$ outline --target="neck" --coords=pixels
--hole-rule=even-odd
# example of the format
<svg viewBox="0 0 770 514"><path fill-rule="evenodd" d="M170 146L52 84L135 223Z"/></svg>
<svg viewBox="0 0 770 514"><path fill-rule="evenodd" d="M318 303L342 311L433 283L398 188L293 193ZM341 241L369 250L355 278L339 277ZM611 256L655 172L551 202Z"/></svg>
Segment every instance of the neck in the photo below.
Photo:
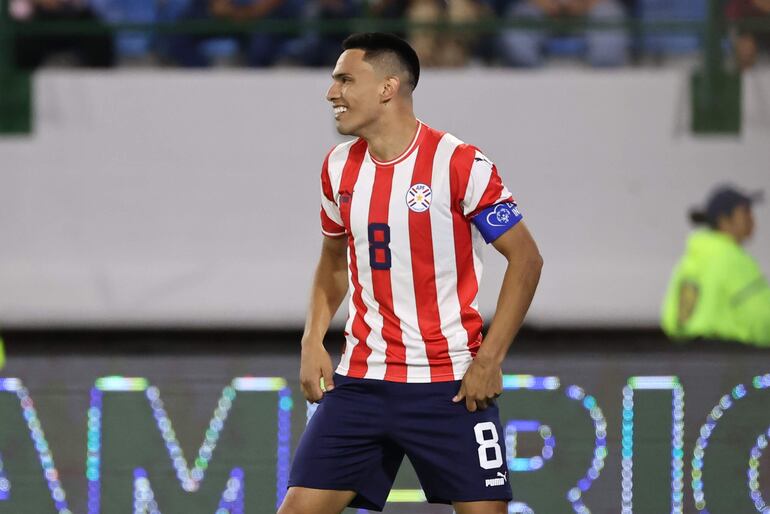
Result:
<svg viewBox="0 0 770 514"><path fill-rule="evenodd" d="M409 146L412 142L416 134L419 124L413 113L410 111L393 116L387 117L384 116L371 133L361 136L367 141L369 152L374 158L380 161L389 161L394 159L401 155Z"/></svg>
<svg viewBox="0 0 770 514"><path fill-rule="evenodd" d="M731 230L724 229L720 229L719 232L727 236L740 246L743 242L743 238L738 234L735 232Z"/></svg>

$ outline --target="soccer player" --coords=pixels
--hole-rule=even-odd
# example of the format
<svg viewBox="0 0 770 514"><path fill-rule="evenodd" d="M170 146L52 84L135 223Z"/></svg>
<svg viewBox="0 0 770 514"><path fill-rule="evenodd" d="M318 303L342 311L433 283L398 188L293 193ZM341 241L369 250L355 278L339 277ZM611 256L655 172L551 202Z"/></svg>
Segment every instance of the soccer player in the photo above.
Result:
<svg viewBox="0 0 770 514"><path fill-rule="evenodd" d="M503 434L495 399L502 391L501 364L533 298L542 265L540 254L494 164L478 149L421 122L413 114L412 95L419 78L419 61L414 51L405 41L385 33L354 34L345 40L327 92L339 133L358 137L333 148L322 164L321 226L325 236L312 288L302 347L300 377L302 392L310 402L321 402L296 450L288 492L278 514L337 514L349 506L382 511L403 456L409 457L429 502L452 504L457 514L505 514L511 497ZM508 260L495 316L483 343L476 297L482 269L481 253L486 240ZM350 287L349 317L345 330L346 346L335 375L323 341L330 322ZM457 91L459 102L473 95L473 91Z"/></svg>

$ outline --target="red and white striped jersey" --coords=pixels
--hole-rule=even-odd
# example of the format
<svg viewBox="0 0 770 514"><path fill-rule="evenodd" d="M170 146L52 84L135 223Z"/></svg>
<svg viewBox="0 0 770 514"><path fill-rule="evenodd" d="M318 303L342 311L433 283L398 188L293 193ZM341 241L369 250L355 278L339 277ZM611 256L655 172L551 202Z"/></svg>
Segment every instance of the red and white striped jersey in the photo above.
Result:
<svg viewBox="0 0 770 514"><path fill-rule="evenodd" d="M511 195L502 182L494 165L477 149L449 134L440 132L420 123L414 141L401 156L389 162L381 162L369 155L367 141L360 139L337 145L326 157L322 170L321 221L323 233L329 237L347 237L350 293L349 315L345 329L346 346L336 373L353 377L403 382L434 382L461 380L481 344L482 319L478 311L477 294L482 272L482 249L486 243L470 219L484 209L511 200Z"/></svg>

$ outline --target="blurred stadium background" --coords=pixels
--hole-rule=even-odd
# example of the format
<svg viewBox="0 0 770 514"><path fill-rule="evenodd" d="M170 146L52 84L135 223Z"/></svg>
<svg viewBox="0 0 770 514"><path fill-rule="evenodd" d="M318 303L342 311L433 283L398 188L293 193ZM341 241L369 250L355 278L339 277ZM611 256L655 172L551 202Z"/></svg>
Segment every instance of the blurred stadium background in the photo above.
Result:
<svg viewBox="0 0 770 514"><path fill-rule="evenodd" d="M515 498L510 513L738 513L767 512L769 462L763 454L770 428L770 358L763 350L730 343L671 344L658 329L660 305L668 279L690 229L685 213L719 183L731 182L751 191L770 187L770 68L765 46L770 24L760 16L763 3L704 0L599 0L608 10L553 17L533 14L526 0L299 1L93 0L0 0L0 323L8 355L0 380L0 513L6 514L270 514L283 496L291 453L311 412L297 385L299 343L308 289L321 239L318 228L318 174L324 153L339 140L324 96L340 39L354 30L384 29L405 35L416 45L426 65L415 98L419 118L480 146L493 159L516 197L545 259L545 271L527 322L504 367L506 394L500 400ZM426 505L413 472L404 466L385 512L409 514L448 513L452 508ZM479 304L488 319L493 311L504 261L489 251ZM770 271L770 208L756 208L757 233L747 249ZM342 311L326 344L333 352L340 346Z"/></svg>

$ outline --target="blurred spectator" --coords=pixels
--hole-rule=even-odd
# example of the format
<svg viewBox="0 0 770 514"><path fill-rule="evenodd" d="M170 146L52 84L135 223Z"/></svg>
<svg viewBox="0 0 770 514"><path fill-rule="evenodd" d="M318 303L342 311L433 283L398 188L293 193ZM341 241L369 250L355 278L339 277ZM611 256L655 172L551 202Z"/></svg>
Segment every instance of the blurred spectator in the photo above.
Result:
<svg viewBox="0 0 770 514"><path fill-rule="evenodd" d="M300 14L300 0L192 0L176 19L183 20L195 20L211 18L243 22L261 19L277 19L298 18ZM292 35L273 32L255 32L250 35L235 37L248 65L258 67L269 66L286 56L292 39ZM192 67L202 67L210 64L210 58L206 53L205 43L223 36L207 36L180 34L160 38L160 45L164 54L172 61L183 66Z"/></svg>
<svg viewBox="0 0 770 514"><path fill-rule="evenodd" d="M414 29L407 36L409 41L417 53L422 64L427 67L435 66L448 67L464 66L468 63L473 47L477 41L476 36L460 32L443 32L430 29ZM406 9L406 16L409 21L419 23L426 23L444 21L450 23L468 23L480 20L484 16L491 15L491 10L485 5L476 0L412 0Z"/></svg>
<svg viewBox="0 0 770 514"><path fill-rule="evenodd" d="M369 5L369 9L368 15L373 18L386 19L402 19L406 14L409 2L409 0L372 0ZM398 34L400 38L404 34Z"/></svg>
<svg viewBox="0 0 770 514"><path fill-rule="evenodd" d="M341 52L342 41L347 37L348 32L334 33L324 33L317 31L310 31L295 43L291 45L288 54L296 61L308 66L334 66ZM309 20L331 21L336 20L343 20L362 16L362 7L360 2L356 0L311 0L305 7L305 18Z"/></svg>
<svg viewBox="0 0 770 514"><path fill-rule="evenodd" d="M4 342L1 336L0 338L0 370L4 367L6 359L5 356Z"/></svg>
<svg viewBox="0 0 770 514"><path fill-rule="evenodd" d="M737 62L740 69L744 70L752 67L755 63L759 49L770 50L770 32L754 33L748 30L740 29L734 38L734 48ZM734 20L749 18L766 17L770 23L770 0L730 0L727 6L727 14L729 19Z"/></svg>
<svg viewBox="0 0 770 514"><path fill-rule="evenodd" d="M713 192L703 210L691 212L692 222L707 224L707 228L694 232L689 238L685 254L674 269L662 310L662 328L669 337L676 339L692 339L697 338L736 341L759 346L770 346L770 288L757 263L742 247L753 233L754 223L751 208L761 195L747 195L731 187L721 187Z"/></svg>
<svg viewBox="0 0 770 514"><path fill-rule="evenodd" d="M461 23L472 22L492 13L481 0L374 0L369 9L369 15L376 18L393 19L404 19L416 23L433 23L438 22ZM396 34L408 40L420 58L421 65L426 67L445 66L459 66L467 64L469 58L477 37L466 33L437 31L431 28L424 28Z"/></svg>
<svg viewBox="0 0 770 514"><path fill-rule="evenodd" d="M15 57L17 66L26 69L34 69L43 64L53 56L61 56L74 57L76 64L92 67L105 67L112 66L114 62L113 42L110 34L106 32L102 34L93 34L61 35L51 34L29 35L17 35L15 39ZM23 24L32 21L91 21L98 22L98 18L84 0L12 0L10 4L10 13L15 20Z"/></svg>
<svg viewBox="0 0 770 514"><path fill-rule="evenodd" d="M505 15L509 17L534 19L555 18L575 18L580 17L599 22L610 22L623 21L626 16L623 6L616 0L518 0L509 7ZM549 34L545 31L537 29L516 28L504 31L501 36L501 50L503 59L506 64L516 66L536 66L542 63L545 45ZM588 62L594 66L618 66L626 63L628 46L628 37L625 30L621 29L590 29L585 33L586 55Z"/></svg>

